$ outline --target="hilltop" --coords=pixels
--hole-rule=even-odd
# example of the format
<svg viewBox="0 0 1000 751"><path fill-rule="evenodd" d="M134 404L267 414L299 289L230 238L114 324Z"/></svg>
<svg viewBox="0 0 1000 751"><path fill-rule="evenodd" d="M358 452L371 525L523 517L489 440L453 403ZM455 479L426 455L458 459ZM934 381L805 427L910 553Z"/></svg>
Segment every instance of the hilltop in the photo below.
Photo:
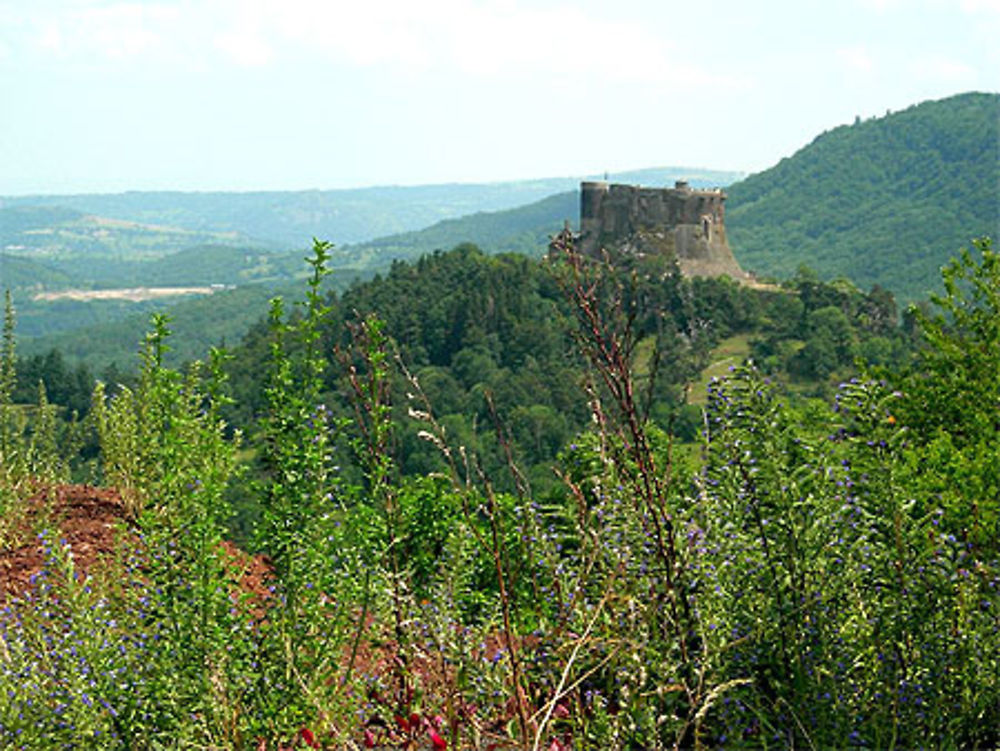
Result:
<svg viewBox="0 0 1000 751"><path fill-rule="evenodd" d="M725 186L728 194L726 223L733 252L742 266L762 276L791 277L804 265L826 280L844 276L866 290L876 284L893 292L903 302L917 301L940 289L940 266L974 237L1000 234L1000 131L1000 94L969 93L937 101L924 102L897 113L832 129L774 167L736 182L692 181L696 187ZM568 219L574 226L579 218L579 184L572 189L517 208L446 220L419 231L402 233L340 248L335 262L369 269L471 241L487 252L518 252L534 256L543 253L549 238ZM619 182L652 185L672 184L666 172L644 171L613 176Z"/></svg>
<svg viewBox="0 0 1000 751"><path fill-rule="evenodd" d="M489 253L518 252L538 257L566 219L576 215L578 176L476 185L436 185L331 191L252 193L148 193L0 198L0 287L13 289L23 347L26 352L43 352L55 346L74 360L82 358L95 367L113 360L126 361L142 340L151 308L164 309L174 318L182 344L171 358L198 357L203 345L238 338L263 312L263 302L306 273L304 246L312 236L335 240L333 286L342 289L354 279L386 270L395 260L415 260L422 255L474 241ZM237 286L237 290L215 293L211 300L174 298L140 303L105 300L45 302L38 295L52 291L155 287L204 287ZM615 179L630 181L668 181L682 176L699 185L728 184L741 173L664 166L614 174Z"/></svg>

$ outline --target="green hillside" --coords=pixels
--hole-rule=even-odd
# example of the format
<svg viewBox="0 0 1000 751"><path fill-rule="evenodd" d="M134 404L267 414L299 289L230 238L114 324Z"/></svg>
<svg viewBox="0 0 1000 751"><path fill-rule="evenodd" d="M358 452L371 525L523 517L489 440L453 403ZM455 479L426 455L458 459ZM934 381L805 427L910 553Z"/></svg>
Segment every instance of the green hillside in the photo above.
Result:
<svg viewBox="0 0 1000 751"><path fill-rule="evenodd" d="M131 303L119 301L63 301L52 304L46 322L76 320L75 328L37 337L23 337L18 348L27 356L58 350L72 363L83 363L98 373L111 363L131 368L149 327L149 317L155 311L164 312L172 318L171 328L178 333L167 359L173 363L205 357L210 347L225 342L235 343L243 336L251 322L265 313L268 299L276 291L263 285L249 285L242 288L218 292L212 295L184 299L172 303L160 300ZM19 318L19 330L31 332L37 325L38 307L30 306Z"/></svg>
<svg viewBox="0 0 1000 751"><path fill-rule="evenodd" d="M445 250L467 242L472 242L488 253L516 252L531 256L539 256L545 251L550 237L558 232L566 219L576 224L579 213L579 190L573 190L557 194L525 206L498 212L481 212L461 218L446 220L422 230L377 239L367 243L349 246L335 252L336 262L360 267L380 267L394 260L416 260L419 256L439 250Z"/></svg>
<svg viewBox="0 0 1000 751"><path fill-rule="evenodd" d="M196 330L198 335L179 337L185 341L184 356L202 356L207 345L237 338L266 311L263 302L278 289L307 273L304 250L280 251L215 243L195 246L161 256L132 257L104 262L85 253L69 253L51 261L59 270L52 283L40 285L48 289L71 286L87 288L234 285L264 285L261 289L234 295L215 294L209 299L150 300L139 303L111 300L43 302L33 299L31 294L16 295L20 333L28 350L39 353L56 346L72 360L83 359L97 369L102 361L126 360L145 331L151 311L167 308L177 317L179 328ZM413 261L424 255L472 241L489 254L512 252L538 257L566 219L575 222L579 212L579 192L573 189L517 208L494 212L479 212L465 217L442 221L422 230L390 236L364 244L339 247L333 250L334 286L342 287L358 277L386 270L397 260ZM682 173L668 167L625 173L615 179L663 185ZM710 185L731 173L683 172L698 185ZM205 314L204 328L198 328L196 317ZM38 284L24 291L37 292ZM19 278L32 279L30 273Z"/></svg>
<svg viewBox="0 0 1000 751"><path fill-rule="evenodd" d="M161 257L193 245L204 243L232 244L242 241L238 232L202 229L198 230L160 224L148 224L101 215L86 214L61 206L29 206L0 207L0 249L6 255L30 258L34 260L44 259L59 260L84 257L91 261L112 262L133 259Z"/></svg>
<svg viewBox="0 0 1000 751"><path fill-rule="evenodd" d="M22 257L9 254L0 249L0 290L11 289L49 288L67 286L72 282L72 278L63 270L55 268L49 264L35 261Z"/></svg>
<svg viewBox="0 0 1000 751"><path fill-rule="evenodd" d="M126 261L89 268L85 257L63 262L60 266L73 272L76 279L86 278L96 287L133 286L196 286L216 284L235 285L254 283L283 283L303 276L306 272L303 262L305 251L292 251L276 252L254 247L210 244L193 246L164 257L143 261Z"/></svg>
<svg viewBox="0 0 1000 751"><path fill-rule="evenodd" d="M367 242L344 246L334 252L335 262L341 265L369 269L383 268L398 260L415 260L422 255L440 250L447 250L463 243L472 243L488 254L513 252L536 257L544 254L551 236L561 230L566 220L575 226L580 218L579 178L566 178L531 182L536 187L547 186L561 191L534 202L499 211L481 211L457 218L444 220L423 229L377 238ZM618 182L651 185L671 185L676 179L685 179L696 187L726 186L739 175L732 173L676 168L651 168L607 175L608 179Z"/></svg>
<svg viewBox="0 0 1000 751"><path fill-rule="evenodd" d="M844 275L865 288L877 283L894 291L901 300L915 300L939 288L939 269L956 249L967 245L973 236L997 235L1000 216L1000 94L969 93L938 101L926 102L887 116L836 128L819 136L810 144L772 168L730 186L727 219L730 240L741 266L764 275L790 276L804 263L826 278Z"/></svg>

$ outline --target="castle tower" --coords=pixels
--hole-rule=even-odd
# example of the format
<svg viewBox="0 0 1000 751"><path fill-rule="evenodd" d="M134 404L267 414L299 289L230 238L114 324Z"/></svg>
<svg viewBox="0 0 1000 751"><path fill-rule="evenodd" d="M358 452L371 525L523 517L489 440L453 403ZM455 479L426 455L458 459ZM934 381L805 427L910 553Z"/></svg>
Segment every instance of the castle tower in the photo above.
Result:
<svg viewBox="0 0 1000 751"><path fill-rule="evenodd" d="M581 242L588 237L599 237L601 230L602 203L609 193L609 184L605 182L581 182L581 217L580 224ZM583 249L581 244L581 251L591 256L598 248Z"/></svg>

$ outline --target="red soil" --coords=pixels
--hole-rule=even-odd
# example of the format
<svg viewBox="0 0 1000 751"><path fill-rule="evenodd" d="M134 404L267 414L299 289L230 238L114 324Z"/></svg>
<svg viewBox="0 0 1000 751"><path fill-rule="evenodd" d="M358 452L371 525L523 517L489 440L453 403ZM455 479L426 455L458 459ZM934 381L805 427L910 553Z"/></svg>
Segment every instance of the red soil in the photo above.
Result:
<svg viewBox="0 0 1000 751"><path fill-rule="evenodd" d="M114 552L116 535L129 527L126 511L119 493L115 490L82 485L60 485L41 490L26 500L26 513L13 524L13 539L6 544L0 538L0 604L12 597L22 596L30 589L32 576L41 571L45 563L42 545L36 533L45 526L54 532L57 540L63 541L72 555L75 570L80 578L98 569L102 559L110 559ZM240 587L253 597L267 597L267 584L270 568L263 557L249 555L226 541L224 549L233 574Z"/></svg>
<svg viewBox="0 0 1000 751"><path fill-rule="evenodd" d="M0 603L10 597L23 595L30 586L31 577L42 569L44 562L42 546L36 534L43 520L48 520L47 527L57 534L57 539L65 542L72 554L75 568L79 575L86 575L102 557L111 554L114 548L115 530L125 519L124 507L117 491L85 486L66 486L45 488L27 500L25 517L14 523L13 543L0 547Z"/></svg>

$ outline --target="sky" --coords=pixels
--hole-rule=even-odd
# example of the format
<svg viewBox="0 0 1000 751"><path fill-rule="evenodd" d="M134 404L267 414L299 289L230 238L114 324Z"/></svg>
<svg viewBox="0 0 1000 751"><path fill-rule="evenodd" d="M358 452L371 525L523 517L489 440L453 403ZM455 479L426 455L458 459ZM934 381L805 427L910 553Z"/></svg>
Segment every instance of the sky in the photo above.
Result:
<svg viewBox="0 0 1000 751"><path fill-rule="evenodd" d="M658 166L680 166L750 172L764 170L836 126L966 91L1000 91L1000 0L576 0L0 0L0 195L168 190L298 190L575 176Z"/></svg>

